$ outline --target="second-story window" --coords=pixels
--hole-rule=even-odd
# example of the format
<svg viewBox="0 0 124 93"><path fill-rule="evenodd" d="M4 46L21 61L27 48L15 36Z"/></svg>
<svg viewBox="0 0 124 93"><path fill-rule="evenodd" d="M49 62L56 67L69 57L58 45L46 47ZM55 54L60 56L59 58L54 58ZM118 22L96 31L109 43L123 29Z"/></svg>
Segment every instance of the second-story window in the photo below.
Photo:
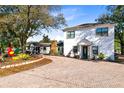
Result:
<svg viewBox="0 0 124 93"><path fill-rule="evenodd" d="M67 39L71 39L75 38L75 32L73 31L69 31L71 32L67 32Z"/></svg>
<svg viewBox="0 0 124 93"><path fill-rule="evenodd" d="M96 31L96 35L99 36L108 36L108 27L104 27L102 28L97 28Z"/></svg>

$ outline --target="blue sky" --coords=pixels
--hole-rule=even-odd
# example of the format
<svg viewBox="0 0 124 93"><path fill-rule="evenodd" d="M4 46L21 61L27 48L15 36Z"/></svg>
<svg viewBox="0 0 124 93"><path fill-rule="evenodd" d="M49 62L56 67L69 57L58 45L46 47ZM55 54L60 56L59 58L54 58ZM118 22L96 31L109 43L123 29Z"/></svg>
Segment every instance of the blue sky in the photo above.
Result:
<svg viewBox="0 0 124 93"><path fill-rule="evenodd" d="M63 8L62 9L61 12L63 13L66 20L66 22L68 26L68 27L77 25L85 23L91 23L95 22L95 19L102 14L106 12L106 6L100 5L65 5L61 7ZM56 40L60 41L58 40L63 40L63 31L60 29L56 30L58 31L54 31L47 33L48 32L44 32L44 34L49 35L50 39L52 40ZM29 41L39 41L41 40L43 35L38 35L33 37L32 37L27 40Z"/></svg>

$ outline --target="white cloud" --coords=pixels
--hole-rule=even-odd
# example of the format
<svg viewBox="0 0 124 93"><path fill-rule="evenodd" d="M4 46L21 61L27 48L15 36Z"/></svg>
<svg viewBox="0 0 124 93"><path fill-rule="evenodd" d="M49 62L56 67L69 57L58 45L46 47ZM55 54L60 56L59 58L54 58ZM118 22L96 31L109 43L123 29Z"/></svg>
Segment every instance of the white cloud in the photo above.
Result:
<svg viewBox="0 0 124 93"><path fill-rule="evenodd" d="M75 8L71 9L71 11L75 12L79 10L78 8Z"/></svg>
<svg viewBox="0 0 124 93"><path fill-rule="evenodd" d="M64 40L64 34L62 30L57 30L55 31L54 29L53 34L52 32L50 36L49 34L51 40L58 40L56 41Z"/></svg>
<svg viewBox="0 0 124 93"><path fill-rule="evenodd" d="M66 21L71 21L77 18L79 18L87 15L85 14L76 14L72 15L65 17Z"/></svg>
<svg viewBox="0 0 124 93"><path fill-rule="evenodd" d="M64 40L64 34L62 30L52 30L54 31L47 33L48 32L44 32L45 35L48 35L51 40L58 40L56 41ZM35 41L39 42L41 39L42 41L43 35L38 35L33 37L28 38L27 42L28 40L28 42L31 41Z"/></svg>
<svg viewBox="0 0 124 93"><path fill-rule="evenodd" d="M52 15L54 16L56 16L61 13L65 14L63 13L67 13L72 12L70 13L76 12L80 9L77 8L69 8L65 9L61 9L63 10L60 12L53 12Z"/></svg>
<svg viewBox="0 0 124 93"><path fill-rule="evenodd" d="M80 9L78 8L65 8L67 9L62 9L63 12L76 12Z"/></svg>
<svg viewBox="0 0 124 93"><path fill-rule="evenodd" d="M70 15L72 16L69 16L65 18L67 20L65 21L70 21L74 19L76 16L74 15Z"/></svg>
<svg viewBox="0 0 124 93"><path fill-rule="evenodd" d="M66 21L71 21L77 18L79 18L85 16L86 16L86 14L81 12L80 13L80 8L75 7L73 8L66 8L62 9L62 13L64 14Z"/></svg>
<svg viewBox="0 0 124 93"><path fill-rule="evenodd" d="M60 35L58 35L53 39L59 41L61 40L64 40L64 36Z"/></svg>

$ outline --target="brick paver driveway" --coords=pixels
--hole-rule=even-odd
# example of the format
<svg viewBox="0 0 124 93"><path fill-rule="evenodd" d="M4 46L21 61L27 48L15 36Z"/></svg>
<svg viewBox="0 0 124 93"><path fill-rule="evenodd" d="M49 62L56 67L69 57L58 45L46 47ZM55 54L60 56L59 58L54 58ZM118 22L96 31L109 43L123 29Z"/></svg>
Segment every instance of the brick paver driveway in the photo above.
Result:
<svg viewBox="0 0 124 93"><path fill-rule="evenodd" d="M104 87L124 87L124 64L120 64L107 62L101 62L95 63L97 62L86 61L69 58L64 57L46 56L44 56L50 58L54 61L51 63L46 65L30 70L22 72L12 75L1 78L0 79L0 87L75 87L97 87L99 88Z"/></svg>

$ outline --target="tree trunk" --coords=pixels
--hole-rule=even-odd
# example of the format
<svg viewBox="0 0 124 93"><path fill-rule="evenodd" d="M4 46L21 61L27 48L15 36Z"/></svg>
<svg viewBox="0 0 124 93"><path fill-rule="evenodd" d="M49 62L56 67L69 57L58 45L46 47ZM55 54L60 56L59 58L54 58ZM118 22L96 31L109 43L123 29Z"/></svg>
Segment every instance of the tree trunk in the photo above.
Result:
<svg viewBox="0 0 124 93"><path fill-rule="evenodd" d="M22 52L23 53L24 53L23 46L23 38L21 36L20 40L20 44Z"/></svg>
<svg viewBox="0 0 124 93"><path fill-rule="evenodd" d="M26 43L27 39L28 38L24 39L23 46L23 50L25 53L26 49Z"/></svg>
<svg viewBox="0 0 124 93"><path fill-rule="evenodd" d="M119 44L121 45L121 55L124 55L124 43Z"/></svg>
<svg viewBox="0 0 124 93"><path fill-rule="evenodd" d="M22 51L22 53L24 53L26 49L26 44L27 38L24 39L24 37L21 37L20 40L20 44Z"/></svg>

